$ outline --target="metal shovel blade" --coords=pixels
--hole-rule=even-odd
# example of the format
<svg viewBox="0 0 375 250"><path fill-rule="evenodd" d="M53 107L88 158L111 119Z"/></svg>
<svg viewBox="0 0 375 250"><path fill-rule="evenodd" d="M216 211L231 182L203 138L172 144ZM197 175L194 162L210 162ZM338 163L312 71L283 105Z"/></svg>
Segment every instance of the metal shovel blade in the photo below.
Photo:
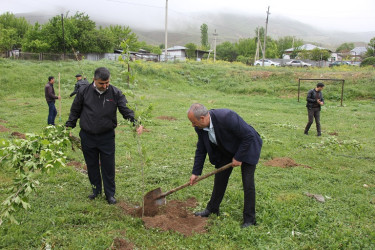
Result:
<svg viewBox="0 0 375 250"><path fill-rule="evenodd" d="M154 203L156 205L165 205L166 203L166 201L165 196L161 197L162 191L160 187L159 188L149 191L144 197L145 204Z"/></svg>

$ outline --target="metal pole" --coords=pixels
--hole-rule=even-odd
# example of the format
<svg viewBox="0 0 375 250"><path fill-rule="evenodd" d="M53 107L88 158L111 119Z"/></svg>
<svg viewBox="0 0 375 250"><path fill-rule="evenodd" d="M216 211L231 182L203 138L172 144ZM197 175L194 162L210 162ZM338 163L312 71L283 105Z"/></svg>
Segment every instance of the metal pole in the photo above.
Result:
<svg viewBox="0 0 375 250"><path fill-rule="evenodd" d="M299 79L298 82L298 102L300 102L300 83L301 79Z"/></svg>
<svg viewBox="0 0 375 250"><path fill-rule="evenodd" d="M165 62L169 61L168 60L167 55L168 43L167 39L168 41L168 0L166 0L165 18Z"/></svg>
<svg viewBox="0 0 375 250"><path fill-rule="evenodd" d="M343 106L343 98L344 88L344 84L345 80L342 80L342 85L341 98L341 106Z"/></svg>
<svg viewBox="0 0 375 250"><path fill-rule="evenodd" d="M264 37L264 44L263 49L264 49L263 53L263 57L262 66L264 66L264 63L266 51L266 41L267 35L268 21L268 17L270 13L269 12L269 8L270 8L268 5L268 9L266 13L267 13L266 24L265 32Z"/></svg>

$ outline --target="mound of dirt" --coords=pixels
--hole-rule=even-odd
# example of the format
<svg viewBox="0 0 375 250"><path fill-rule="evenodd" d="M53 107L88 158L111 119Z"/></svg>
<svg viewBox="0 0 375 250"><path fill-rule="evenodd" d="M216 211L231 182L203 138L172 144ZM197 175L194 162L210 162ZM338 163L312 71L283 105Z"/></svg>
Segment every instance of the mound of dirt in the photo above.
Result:
<svg viewBox="0 0 375 250"><path fill-rule="evenodd" d="M22 139L26 139L26 135L22 133L15 131L16 132L12 132L11 135L18 138Z"/></svg>
<svg viewBox="0 0 375 250"><path fill-rule="evenodd" d="M1 125L0 126L0 132L6 132L11 131L9 129Z"/></svg>
<svg viewBox="0 0 375 250"><path fill-rule="evenodd" d="M273 159L268 161L265 163L263 164L266 166L279 167L284 168L288 168L293 167L302 166L306 168L312 168L308 166L296 163L294 160L288 157L283 157L279 158L273 158Z"/></svg>
<svg viewBox="0 0 375 250"><path fill-rule="evenodd" d="M173 121L171 120L176 120L178 119L172 116L160 116L158 117L157 118L157 119L166 120Z"/></svg>
<svg viewBox="0 0 375 250"><path fill-rule="evenodd" d="M146 228L158 228L164 231L172 230L180 233L186 236L190 236L195 233L206 233L207 218L197 217L190 211L188 209L196 206L196 198L190 198L185 201L175 201L177 200L168 201L166 205L158 207L156 207L156 215L152 216L143 216L142 219ZM142 207L132 207L123 202L119 202L119 206L123 209L124 213L132 216L141 217L142 211ZM149 210L151 207L144 205ZM147 212L149 215L149 211L145 211L145 215ZM152 215L155 211L151 211Z"/></svg>
<svg viewBox="0 0 375 250"><path fill-rule="evenodd" d="M115 238L112 246L111 249L118 250L130 250L134 249L134 244L125 240L126 239L119 238Z"/></svg>

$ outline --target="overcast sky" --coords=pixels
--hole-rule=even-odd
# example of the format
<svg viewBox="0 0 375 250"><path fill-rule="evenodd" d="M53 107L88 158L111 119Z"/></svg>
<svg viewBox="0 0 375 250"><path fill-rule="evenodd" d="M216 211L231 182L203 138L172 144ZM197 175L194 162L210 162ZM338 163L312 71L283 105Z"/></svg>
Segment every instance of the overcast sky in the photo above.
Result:
<svg viewBox="0 0 375 250"><path fill-rule="evenodd" d="M270 0L262 1L240 0L232 0L228 1L220 0L168 0L169 10L169 19L176 21L180 16L182 20L194 19L193 13L198 12L225 12L238 13L253 16L266 16L267 7L270 6L270 23L272 23L272 17L286 17L326 30L337 30L351 32L358 32L375 31L375 0L359 0L353 1L331 0L315 0L311 1L295 0ZM140 26L163 29L164 25L165 6L166 0L49 0L0 0L0 14L4 13L8 11L15 14L39 11L48 18L67 11L73 14L78 11L87 13L92 19L96 20L100 19L126 22L137 20Z"/></svg>

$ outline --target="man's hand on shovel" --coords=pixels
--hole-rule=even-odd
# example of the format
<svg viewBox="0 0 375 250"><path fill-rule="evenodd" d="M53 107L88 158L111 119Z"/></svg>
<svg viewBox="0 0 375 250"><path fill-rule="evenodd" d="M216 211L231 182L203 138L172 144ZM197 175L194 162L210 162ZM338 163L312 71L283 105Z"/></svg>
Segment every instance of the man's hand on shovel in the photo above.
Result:
<svg viewBox="0 0 375 250"><path fill-rule="evenodd" d="M232 160L232 167L241 166L242 164L242 162L238 161L234 158Z"/></svg>
<svg viewBox="0 0 375 250"><path fill-rule="evenodd" d="M196 180L196 178L197 180L199 176L197 175L192 174L192 176L190 178L190 185L194 185Z"/></svg>
<svg viewBox="0 0 375 250"><path fill-rule="evenodd" d="M142 134L144 129L142 125L140 125L136 130L138 135Z"/></svg>

